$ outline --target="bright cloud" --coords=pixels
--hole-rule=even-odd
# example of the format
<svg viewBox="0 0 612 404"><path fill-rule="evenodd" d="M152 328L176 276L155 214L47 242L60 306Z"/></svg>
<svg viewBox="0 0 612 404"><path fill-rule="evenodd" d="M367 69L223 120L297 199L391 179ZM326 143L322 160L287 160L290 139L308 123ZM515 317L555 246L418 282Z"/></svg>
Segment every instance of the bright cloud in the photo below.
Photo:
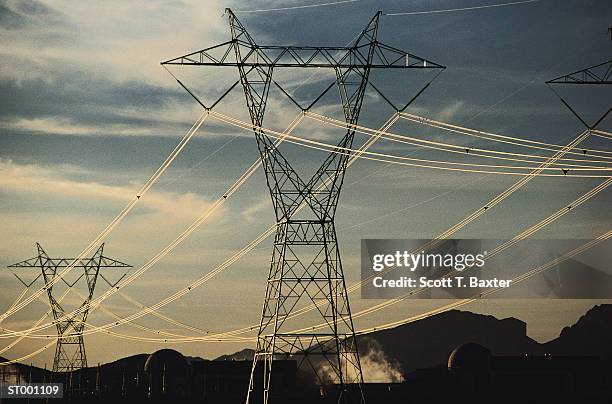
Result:
<svg viewBox="0 0 612 404"><path fill-rule="evenodd" d="M38 197L57 198L76 200L94 200L113 204L126 203L133 198L138 189L136 186L114 186L91 181L75 181L64 176L62 167L51 168L34 165L17 164L9 160L0 160L0 187L5 191L23 195L34 194ZM212 204L202 197L193 193L175 193L152 190L142 198L142 205L150 210L178 217L190 218L205 211Z"/></svg>

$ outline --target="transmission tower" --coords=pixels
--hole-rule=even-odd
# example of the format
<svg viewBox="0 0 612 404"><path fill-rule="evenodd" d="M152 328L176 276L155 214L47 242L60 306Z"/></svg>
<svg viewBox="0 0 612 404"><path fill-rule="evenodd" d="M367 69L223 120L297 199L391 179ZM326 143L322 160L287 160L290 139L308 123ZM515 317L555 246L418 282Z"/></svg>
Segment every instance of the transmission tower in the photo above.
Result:
<svg viewBox="0 0 612 404"><path fill-rule="evenodd" d="M87 362L84 341L82 334L89 311L89 304L93 296L95 286L99 275L112 288L119 282L110 283L100 272L100 268L130 268L131 265L103 256L104 242L92 257L78 260L72 268L84 270L72 283L68 283L62 276L61 280L71 289L81 278L85 277L87 284L88 292L78 311L70 317L64 318L70 312L65 310L60 303L54 296L55 279L58 275L58 269L68 267L75 262L75 258L50 258L40 244L36 243L38 253L36 257L8 266L8 268L40 268L41 272L30 284L24 282L15 272L14 275L27 287L31 286L38 278L42 277L46 285L51 285L46 288L49 301L55 321L58 338L56 346L53 368L53 372L67 372L87 367ZM124 273L119 280L123 279Z"/></svg>
<svg viewBox="0 0 612 404"><path fill-rule="evenodd" d="M589 131L595 129L612 111L612 106L598 119L594 123L590 124L585 121L553 87L553 85L588 85L592 86L607 85L612 85L612 59L605 62L592 66L567 74L552 79L545 82L552 90L562 102L572 113ZM612 41L612 28L608 28L610 35Z"/></svg>
<svg viewBox="0 0 612 404"><path fill-rule="evenodd" d="M298 360L298 369L311 367L322 385L335 384L340 388L338 402L365 402L362 389L363 377L338 244L334 220L349 154L341 151L352 147L355 131L350 125L357 124L366 88L370 84L392 106L391 102L370 83L369 74L372 69L444 69L440 65L377 41L381 11L376 14L350 47L259 46L230 9L226 9L232 37L230 41L166 61L161 65L230 66L238 69L240 79L220 98L224 97L238 84L242 85L276 217L276 232L259 330L257 344L246 401L253 402L262 397L265 404L269 403L274 359L292 356ZM305 180L298 174L262 128L268 94L272 83L305 113L334 86L338 88L347 126L346 133L309 180ZM308 106L302 106L272 78L274 68L333 68L336 79ZM315 305L324 326L306 331L292 331L287 321L296 311L309 305ZM181 81L176 80L199 104L208 109ZM255 376L258 362L263 370L263 379Z"/></svg>

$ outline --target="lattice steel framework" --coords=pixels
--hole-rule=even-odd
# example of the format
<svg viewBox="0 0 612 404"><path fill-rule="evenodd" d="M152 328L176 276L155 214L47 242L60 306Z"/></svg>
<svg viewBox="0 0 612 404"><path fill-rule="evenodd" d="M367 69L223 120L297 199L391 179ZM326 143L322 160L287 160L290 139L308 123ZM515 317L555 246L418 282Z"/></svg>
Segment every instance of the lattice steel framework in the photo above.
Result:
<svg viewBox="0 0 612 404"><path fill-rule="evenodd" d="M69 288L73 287L81 278L85 277L87 284L88 293L80 307L85 309L67 318L61 319L71 312L67 312L53 295L55 283L52 283L58 275L58 269L70 266L76 260L72 258L50 258L40 244L36 243L38 255L33 258L8 266L8 268L40 268L42 274L28 285L20 277L15 274L19 280L27 286L31 286L33 282L41 276L46 284L51 284L46 289L49 301L55 321L58 337L53 366L53 372L67 372L87 367L87 363L84 340L82 334L89 311L89 304L93 296L96 283L99 275L112 287L119 281L111 283L99 273L101 268L128 268L132 266L110 258L103 256L104 242L98 249L92 257L79 260L73 267L84 271L71 283L67 282L64 278L60 278Z"/></svg>
<svg viewBox="0 0 612 404"><path fill-rule="evenodd" d="M310 179L304 181L275 145L273 140L262 129L269 90L273 83L299 108L306 112L334 86L338 88L346 122L357 125L371 69L407 69L422 68L443 69L441 65L381 43L377 39L381 11L376 14L350 47L261 46L257 44L230 9L226 9L233 40L166 61L161 65L231 66L238 69L240 78L222 97L240 83L243 89L276 217L276 232L258 336L257 345L246 402L258 401L261 396L266 404L270 398L273 359L294 355L298 362L298 370L309 365L322 384L338 384L340 389L338 402L365 401L361 386L363 378L335 229L334 218L349 157L347 153L330 153ZM314 67L334 69L335 79L310 105L303 107L272 78L274 68L305 68ZM306 331L291 332L287 320L304 305L315 305L324 326ZM351 149L355 131L350 127L336 146ZM178 79L179 84L204 107L208 108ZM256 377L255 371L259 362L263 368L263 379ZM376 89L391 106L391 101Z"/></svg>
<svg viewBox="0 0 612 404"><path fill-rule="evenodd" d="M612 60L570 73L547 81L550 84L612 84Z"/></svg>
<svg viewBox="0 0 612 404"><path fill-rule="evenodd" d="M600 117L592 124L587 123L569 104L559 93L555 91L552 85L565 85L569 84L576 85L608 85L612 84L612 59L605 62L592 66L570 73L552 79L545 82L553 91L562 102L579 121L589 130L595 129L612 111L612 106ZM612 39L612 28L608 28L609 31Z"/></svg>

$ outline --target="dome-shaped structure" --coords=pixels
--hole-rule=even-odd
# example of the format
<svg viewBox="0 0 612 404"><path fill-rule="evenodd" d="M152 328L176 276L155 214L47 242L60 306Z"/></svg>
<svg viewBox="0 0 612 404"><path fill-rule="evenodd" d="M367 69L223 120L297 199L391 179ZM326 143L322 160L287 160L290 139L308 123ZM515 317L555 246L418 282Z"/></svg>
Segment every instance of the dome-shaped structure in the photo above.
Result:
<svg viewBox="0 0 612 404"><path fill-rule="evenodd" d="M161 349L150 355L147 359L144 366L146 372L151 372L160 371L164 366L168 370L173 372L178 371L186 371L187 367L187 362L184 356L178 351L171 349Z"/></svg>
<svg viewBox="0 0 612 404"><path fill-rule="evenodd" d="M476 343L467 343L455 349L450 355L448 361L448 370L460 370L474 372L486 372L490 369L491 354L489 350L483 346Z"/></svg>
<svg viewBox="0 0 612 404"><path fill-rule="evenodd" d="M144 369L148 379L148 394L150 398L169 397L176 398L180 398L184 396L188 373L188 364L185 358L180 352L170 349L162 349L151 354L145 362Z"/></svg>

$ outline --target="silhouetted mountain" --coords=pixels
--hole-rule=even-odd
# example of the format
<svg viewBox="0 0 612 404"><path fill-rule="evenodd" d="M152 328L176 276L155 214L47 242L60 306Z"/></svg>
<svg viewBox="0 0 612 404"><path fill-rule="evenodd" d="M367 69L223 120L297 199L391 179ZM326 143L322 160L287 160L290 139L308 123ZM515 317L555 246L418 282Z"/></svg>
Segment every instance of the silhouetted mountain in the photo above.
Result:
<svg viewBox="0 0 612 404"><path fill-rule="evenodd" d="M209 360L198 356L185 356L186 361L189 363L206 361L210 361Z"/></svg>
<svg viewBox="0 0 612 404"><path fill-rule="evenodd" d="M382 349L388 360L394 362L399 362L403 373L446 363L451 352L457 347L467 343L476 343L488 348L494 356L513 356L550 354L564 356L584 355L589 356L612 356L612 314L612 305L598 305L589 310L574 325L564 328L556 339L541 344L526 335L526 323L515 318L498 319L493 316L477 314L468 311L452 310L388 330L372 332L365 337L361 337L359 343L362 356L375 349ZM255 353L251 348L231 354L221 356L215 360L251 360Z"/></svg>
<svg viewBox="0 0 612 404"><path fill-rule="evenodd" d="M446 363L449 355L457 346L472 342L487 347L494 356L520 356L525 354L536 355L549 354L561 356L612 356L612 305L599 305L592 308L573 325L564 328L556 339L541 344L526 336L526 323L514 318L498 319L489 315L482 315L464 311L453 310L388 330L379 331L368 334L368 338L376 340L389 359L399 361L403 372L407 372ZM363 337L360 345L362 353L367 353L370 343Z"/></svg>
<svg viewBox="0 0 612 404"><path fill-rule="evenodd" d="M564 328L558 337L548 342L541 344L526 336L526 323L515 318L498 319L490 315L483 315L464 311L452 310L388 330L377 331L359 339L361 356L367 358L368 354L382 351L384 355L375 357L387 361L394 369L398 363L403 374L419 369L445 365L451 352L456 348L467 343L476 343L488 348L494 356L521 356L525 354L537 355L550 354L560 356L589 356L612 357L612 311L612 305L597 305L584 314L574 325ZM101 369L106 372L112 369L123 369L131 373L133 369L141 369L150 354L138 354L100 365ZM219 356L215 361L236 361L253 360L254 349L247 348L235 353ZM199 357L188 357L187 362L207 361Z"/></svg>
<svg viewBox="0 0 612 404"><path fill-rule="evenodd" d="M150 354L146 353L141 353L143 354L138 354L118 359L118 360L100 365L102 367L116 368L133 367L138 367L145 363ZM92 368L95 365L91 364Z"/></svg>
<svg viewBox="0 0 612 404"><path fill-rule="evenodd" d="M224 360L252 360L254 357L255 350L247 348L240 351L231 354L223 355L213 360L221 361Z"/></svg>
<svg viewBox="0 0 612 404"><path fill-rule="evenodd" d="M542 345L546 352L556 355L582 355L605 356L612 356L612 321L612 304L594 306L577 321L574 325L566 327L562 330L559 337Z"/></svg>
<svg viewBox="0 0 612 404"><path fill-rule="evenodd" d="M403 372L407 372L446 363L450 353L457 347L470 342L477 343L486 347L495 355L521 355L525 353L539 353L539 343L526 336L526 323L514 318L498 319L489 315L482 315L464 311L452 310L388 330L372 332L368 337L377 341L387 356L400 362ZM367 352L370 344L365 340L359 344L363 353Z"/></svg>
<svg viewBox="0 0 612 404"><path fill-rule="evenodd" d="M489 395L501 393L506 402L582 402L603 403L611 394L612 377L609 364L612 357L612 305L600 305L592 308L573 325L564 329L554 340L541 344L526 336L526 323L514 318L498 319L492 316L454 310L391 329L374 332L359 339L363 376L370 383L365 386L369 403L432 402L488 402ZM163 349L151 354L140 354L69 373L56 373L22 364L3 367L0 376L11 382L64 382L67 402L144 402L201 402L204 396L207 402L243 403L245 390L249 382L254 351L248 348L210 361L197 357L185 357L177 350ZM316 384L313 369L324 369L322 359L311 359L313 367L299 368L300 356L294 356L275 362L274 390L285 402L308 403L321 399L321 388ZM321 403L335 401L335 395L330 392ZM260 378L263 373L261 368L256 373ZM449 388L440 389L441 383Z"/></svg>

